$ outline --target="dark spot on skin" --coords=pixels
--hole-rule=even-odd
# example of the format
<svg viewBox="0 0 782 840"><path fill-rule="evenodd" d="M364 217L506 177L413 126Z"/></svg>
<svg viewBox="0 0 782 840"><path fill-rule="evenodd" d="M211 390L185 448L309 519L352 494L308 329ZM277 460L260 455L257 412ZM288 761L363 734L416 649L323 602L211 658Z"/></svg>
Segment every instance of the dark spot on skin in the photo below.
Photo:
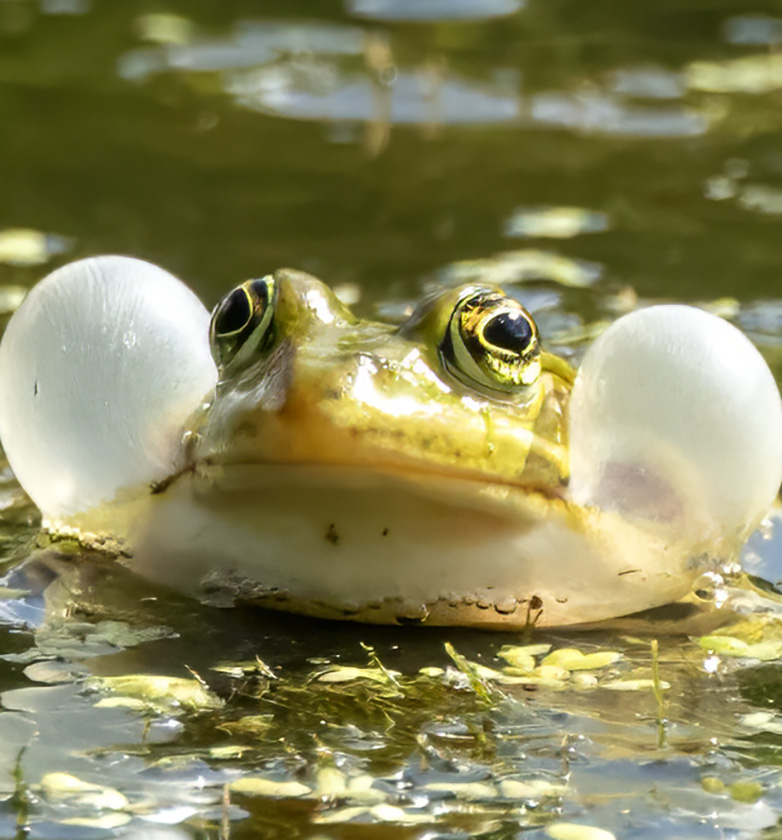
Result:
<svg viewBox="0 0 782 840"><path fill-rule="evenodd" d="M338 545L340 539L335 527L335 523L331 523L328 527L325 535L325 539L329 542L334 545Z"/></svg>
<svg viewBox="0 0 782 840"><path fill-rule="evenodd" d="M188 474L195 474L196 468L196 463L194 462L187 465L181 469L161 480L151 482L149 486L151 495L160 494L164 492L175 482L180 478Z"/></svg>
<svg viewBox="0 0 782 840"><path fill-rule="evenodd" d="M39 392L38 382L37 379L34 383L34 396L37 396Z"/></svg>
<svg viewBox="0 0 782 840"><path fill-rule="evenodd" d="M544 609L543 601L538 595L533 595L529 600L527 608L527 612L525 625L527 629L534 628L542 616Z"/></svg>
<svg viewBox="0 0 782 840"><path fill-rule="evenodd" d="M382 532L382 536L387 536L389 532L389 528L387 527L385 527Z"/></svg>
<svg viewBox="0 0 782 840"><path fill-rule="evenodd" d="M171 485L173 479L170 476L160 481L154 481L150 483L150 493L154 495L162 493Z"/></svg>

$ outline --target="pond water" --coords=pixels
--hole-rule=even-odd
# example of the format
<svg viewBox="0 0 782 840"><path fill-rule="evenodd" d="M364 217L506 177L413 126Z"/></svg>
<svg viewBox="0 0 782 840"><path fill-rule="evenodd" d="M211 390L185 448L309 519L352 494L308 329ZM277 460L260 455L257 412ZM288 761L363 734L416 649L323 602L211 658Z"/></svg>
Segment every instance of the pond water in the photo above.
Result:
<svg viewBox="0 0 782 840"><path fill-rule="evenodd" d="M207 0L0 0L0 310L7 314L41 275L71 259L102 252L149 258L186 280L210 307L232 284L287 264L313 272L351 298L358 313L395 319L432 284L480 275L512 286L537 314L544 336L578 354L594 325L646 301L674 299L706 305L745 329L782 382L782 14L779 3L688 0L570 3L559 0L291 0L211 2ZM775 516L745 550L746 576L704 579L688 604L590 630L501 634L328 623L246 609L217 610L151 587L98 557L74 562L50 553L31 556L37 516L6 467L0 478L0 543L8 574L0 608L0 836L50 838L512 838L782 838L782 613L776 586L782 575L782 530Z"/></svg>

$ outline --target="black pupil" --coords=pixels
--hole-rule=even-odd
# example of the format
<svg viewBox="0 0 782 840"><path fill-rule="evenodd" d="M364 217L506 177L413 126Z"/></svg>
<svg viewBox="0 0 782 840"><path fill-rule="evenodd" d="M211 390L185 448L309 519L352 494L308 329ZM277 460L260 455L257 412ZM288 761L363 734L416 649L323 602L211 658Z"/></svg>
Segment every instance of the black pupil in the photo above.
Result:
<svg viewBox="0 0 782 840"><path fill-rule="evenodd" d="M215 326L217 334L224 335L236 332L246 325L251 315L251 309L247 294L241 288L237 288L228 295L220 307Z"/></svg>
<svg viewBox="0 0 782 840"><path fill-rule="evenodd" d="M532 339L533 334L531 325L526 317L520 312L502 312L489 320L483 331L484 339L496 347L515 352L521 353L528 347Z"/></svg>

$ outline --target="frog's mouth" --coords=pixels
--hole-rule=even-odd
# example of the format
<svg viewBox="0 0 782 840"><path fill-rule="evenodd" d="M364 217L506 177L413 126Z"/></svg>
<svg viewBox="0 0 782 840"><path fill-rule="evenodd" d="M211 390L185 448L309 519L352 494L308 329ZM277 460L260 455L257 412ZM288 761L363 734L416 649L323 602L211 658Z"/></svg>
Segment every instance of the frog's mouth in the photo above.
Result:
<svg viewBox="0 0 782 840"><path fill-rule="evenodd" d="M546 450L542 457L533 447L524 470L497 472L459 464L432 461L402 453L378 454L367 460L359 450L350 458L309 458L300 460L242 459L208 456L194 462L153 488L156 493L165 490L167 486L187 474L199 474L219 484L232 475L241 475L252 484L252 476L257 474L259 484L267 484L269 475L281 476L288 472L293 479L314 472L330 475L337 486L342 482L355 483L356 477L363 475L371 482L388 480L398 484L444 486L472 487L474 492L483 492L537 494L549 499L562 499L566 497L568 483L564 447L557 447L555 461L551 454L552 447L544 442L541 448Z"/></svg>
<svg viewBox="0 0 782 840"><path fill-rule="evenodd" d="M206 459L153 487L153 492L164 492L174 482L192 475L201 486L211 485L219 492L236 492L264 490L272 494L276 483L285 487L304 486L314 483L328 492L328 488L350 488L383 489L387 487L406 488L410 494L440 499L445 504L450 502L462 506L466 500L490 508L518 507L521 499L535 497L542 502L567 502L567 481L555 484L535 483L457 467L446 469L422 461L356 463L312 462L303 463L283 462L243 462Z"/></svg>

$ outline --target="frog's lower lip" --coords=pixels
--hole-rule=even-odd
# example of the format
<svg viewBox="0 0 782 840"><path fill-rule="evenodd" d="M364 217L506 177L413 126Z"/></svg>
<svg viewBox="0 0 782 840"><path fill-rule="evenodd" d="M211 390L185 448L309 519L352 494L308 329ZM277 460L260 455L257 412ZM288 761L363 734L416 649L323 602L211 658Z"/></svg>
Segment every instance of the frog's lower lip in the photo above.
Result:
<svg viewBox="0 0 782 840"><path fill-rule="evenodd" d="M313 472L330 477L335 485L346 483L355 485L382 478L395 482L412 484L419 488L426 485L436 488L450 488L451 494L463 499L465 495L474 493L484 495L491 490L498 499L513 496L536 496L544 500L565 500L567 485L535 484L519 480L505 479L492 474L462 468L440 469L426 462L411 461L399 462L346 463L323 461L294 462L274 461L237 461L208 458L198 462L186 472L195 471L225 487L226 478L231 483L241 475L237 489L242 485L248 489L268 485L269 471L283 471L276 474L288 473L288 480L294 480L297 473L301 475L301 482L307 481Z"/></svg>

